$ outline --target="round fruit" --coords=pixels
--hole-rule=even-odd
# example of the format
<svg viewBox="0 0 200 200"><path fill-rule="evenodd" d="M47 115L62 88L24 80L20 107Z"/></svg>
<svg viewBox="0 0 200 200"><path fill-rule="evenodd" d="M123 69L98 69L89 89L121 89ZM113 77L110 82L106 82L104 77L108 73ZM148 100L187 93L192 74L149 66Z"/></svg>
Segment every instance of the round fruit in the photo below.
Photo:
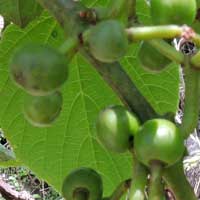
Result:
<svg viewBox="0 0 200 200"><path fill-rule="evenodd" d="M62 96L60 92L55 92L47 96L34 96L26 95L24 103L24 113L27 120L32 124L36 126L42 127L43 126L49 126L58 116L61 110L62 106Z"/></svg>
<svg viewBox="0 0 200 200"><path fill-rule="evenodd" d="M16 52L13 57L10 65L11 71L11 75L14 80L18 86L22 88L29 93L33 95L39 95L37 96L45 95L50 93L58 88L66 81L68 72L67 66L67 62L65 56L59 53L56 49L42 45L31 44L33 45L27 45L19 49Z"/></svg>
<svg viewBox="0 0 200 200"><path fill-rule="evenodd" d="M63 183L62 189L62 193L63 197L68 200L72 200L77 199L75 198L79 196L86 197L83 199L90 200L100 200L102 199L103 191L103 187L102 180L100 176L97 172L92 169L88 168L78 168L70 173L65 179Z"/></svg>
<svg viewBox="0 0 200 200"><path fill-rule="evenodd" d="M108 20L102 22L91 28L91 31L88 37L88 41L91 54L98 60L102 62L113 62L119 59L123 56L124 56L128 47L128 40L126 35L125 30L121 24L117 21L113 20Z"/></svg>
<svg viewBox="0 0 200 200"><path fill-rule="evenodd" d="M134 145L136 154L139 161L148 166L154 161L158 161L168 166L172 165L182 157L185 148L184 147L184 141L182 136L175 124L167 120L163 119L154 119L146 122L141 128L136 135L134 141Z"/></svg>
<svg viewBox="0 0 200 200"><path fill-rule="evenodd" d="M98 138L99 138L101 142L105 145L106 148L112 151L122 153L126 151L129 147L131 147L133 137L138 130L139 128L139 122L136 116L130 112L122 106L118 105L119 106L114 106L106 108L105 110L101 111L98 117L96 125Z"/></svg>
<svg viewBox="0 0 200 200"><path fill-rule="evenodd" d="M151 12L152 20L154 24L162 24L160 25L169 24L186 24L190 25L194 20L196 15L196 10L197 6L196 4L196 0L189 0L191 1L185 0L151 0Z"/></svg>
<svg viewBox="0 0 200 200"><path fill-rule="evenodd" d="M156 49L146 42L144 42L141 47L139 51L139 56L138 54L141 63L144 68L151 71L160 71L165 68L165 67L171 63L171 60L170 60L162 54Z"/></svg>

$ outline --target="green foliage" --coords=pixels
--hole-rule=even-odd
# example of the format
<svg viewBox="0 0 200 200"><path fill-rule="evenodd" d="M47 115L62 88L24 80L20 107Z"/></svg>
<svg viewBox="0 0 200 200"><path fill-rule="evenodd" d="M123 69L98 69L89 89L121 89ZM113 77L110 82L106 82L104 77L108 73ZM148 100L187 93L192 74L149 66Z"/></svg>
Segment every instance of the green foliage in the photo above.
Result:
<svg viewBox="0 0 200 200"><path fill-rule="evenodd" d="M167 0L169 1L163 0L152 0L150 4L151 4L151 11L152 19L153 23L158 24L179 24L183 25L184 24L191 25L195 18L196 14L196 0L190 0L188 3L188 0Z"/></svg>
<svg viewBox="0 0 200 200"><path fill-rule="evenodd" d="M121 103L119 99L105 83L99 75L81 55L77 54L69 66L69 76L67 82L62 86L61 90L63 94L63 108L58 119L51 127L42 129L30 125L24 118L22 110L23 105L24 93L20 88L15 87L9 75L9 59L20 46L29 43L34 43L47 44L57 49L65 40L63 31L53 18L45 12L41 17L30 23L26 28L22 29L15 25L9 25L5 30L1 39L0 46L0 96L0 123L20 162L32 169L37 175L47 181L60 192L62 187L62 182L64 178L70 171L76 167L84 166L96 169L102 175L104 186L104 194L107 195L113 190L120 181L130 177L131 169L130 154L118 155L107 151L96 137L95 120L100 110L108 105ZM138 51L141 45L138 42L130 47L129 52L126 57L121 60L124 68L140 91L148 100L157 112L162 114L170 111L175 113L178 103L179 71L177 65L173 64L157 75L143 70L138 59ZM149 16L143 8L147 9L143 1L139 1L137 11L140 19L149 22ZM82 2L88 5L106 5L108 1L102 0L97 1L85 0Z"/></svg>
<svg viewBox="0 0 200 200"><path fill-rule="evenodd" d="M125 108L121 106L111 106L101 111L98 117L96 127L97 125L97 134L100 140L105 146L108 150L113 150L111 151L122 153L126 151L131 147L134 135L135 135L139 128L139 122L136 116L132 113L131 113Z"/></svg>
<svg viewBox="0 0 200 200"><path fill-rule="evenodd" d="M44 45L31 44L21 47L15 52L10 64L11 72L11 76L18 86L22 88L27 92L33 95L45 95L57 89L66 81L68 73L68 65L66 57L54 49Z"/></svg>
<svg viewBox="0 0 200 200"><path fill-rule="evenodd" d="M134 144L135 150L138 160L139 160L144 164L148 166L154 161L159 161L163 164L167 166L172 165L179 160L182 156L185 148L184 147L183 137L180 132L176 125L169 121L164 119L154 119L146 122L144 124L140 130L138 132L135 137Z"/></svg>
<svg viewBox="0 0 200 200"><path fill-rule="evenodd" d="M12 22L21 27L24 27L30 22L42 13L42 7L34 0L30 0L26 1L22 0L1 0L0 3L0 13L5 19L7 23L8 23Z"/></svg>
<svg viewBox="0 0 200 200"><path fill-rule="evenodd" d="M89 49L90 49L91 54L97 59L103 62L113 62L120 59L123 55L124 56L127 50L128 46L128 41L123 27L118 21L112 20L107 20L109 21L104 21L96 25L95 27L91 28L91 30L88 36Z"/></svg>
<svg viewBox="0 0 200 200"><path fill-rule="evenodd" d="M102 199L103 191L103 186L102 182L101 177L97 172L92 169L88 168L78 168L70 173L65 179L63 183L62 189L62 193L65 198L69 200L78 199L79 196L82 196L83 199L94 200L100 200Z"/></svg>
<svg viewBox="0 0 200 200"><path fill-rule="evenodd" d="M57 118L61 111L62 107L62 94L59 92L55 92L51 94L46 96L32 96L28 95L25 97L24 108L24 113L26 118L31 124L39 127L50 126L55 119Z"/></svg>

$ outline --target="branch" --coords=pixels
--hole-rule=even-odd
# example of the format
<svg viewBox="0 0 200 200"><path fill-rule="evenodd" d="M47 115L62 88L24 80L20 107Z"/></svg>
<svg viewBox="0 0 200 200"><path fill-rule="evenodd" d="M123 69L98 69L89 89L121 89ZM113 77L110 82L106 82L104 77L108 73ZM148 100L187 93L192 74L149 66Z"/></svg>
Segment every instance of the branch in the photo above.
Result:
<svg viewBox="0 0 200 200"><path fill-rule="evenodd" d="M30 200L34 200L29 194L15 191L16 190L11 189L11 186L3 181L4 180L0 180L0 194L7 200L25 200L29 199Z"/></svg>
<svg viewBox="0 0 200 200"><path fill-rule="evenodd" d="M120 64L116 62L117 63L102 63L94 59L88 52L83 51L81 52L84 56L96 69L99 73L117 94L120 98L123 103L139 117L142 122L143 122L151 118L159 117L158 116L158 115L152 108L133 83L130 78L125 72Z"/></svg>
<svg viewBox="0 0 200 200"><path fill-rule="evenodd" d="M83 11L89 10L80 3L82 2L78 2L73 0L37 0L38 4L39 3L45 8L50 11L50 12L57 20L64 29L67 36L69 36L74 37L75 35L78 36L86 29L89 24L86 23L84 19L81 18L80 13L85 12Z"/></svg>

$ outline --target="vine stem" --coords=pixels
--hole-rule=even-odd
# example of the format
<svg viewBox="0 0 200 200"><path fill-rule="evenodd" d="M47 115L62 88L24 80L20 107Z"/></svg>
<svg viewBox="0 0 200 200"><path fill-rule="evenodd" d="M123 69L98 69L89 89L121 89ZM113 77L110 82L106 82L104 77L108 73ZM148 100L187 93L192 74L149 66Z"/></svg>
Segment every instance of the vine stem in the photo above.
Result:
<svg viewBox="0 0 200 200"><path fill-rule="evenodd" d="M187 180L185 175L182 162L181 161L176 164L168 168L164 169L163 173L163 177L168 186L173 192L176 199L177 200L197 200L197 199L194 194L194 192L191 186Z"/></svg>
<svg viewBox="0 0 200 200"><path fill-rule="evenodd" d="M185 57L184 67L183 68L185 76L185 98L184 109L184 113L181 126L180 127L182 133L184 138L186 139L193 131L196 127L198 122L198 118L200 109L200 72L196 69L190 64L190 59L189 57Z"/></svg>
<svg viewBox="0 0 200 200"><path fill-rule="evenodd" d="M150 179L149 192L149 200L165 200L164 189L164 187L162 183L162 175L163 167L160 162L152 162L150 167L151 173Z"/></svg>
<svg viewBox="0 0 200 200"><path fill-rule="evenodd" d="M146 168L140 163L139 162L136 158L134 151L133 150L131 151L132 157L132 181L130 190L129 195L129 200L144 200L145 198L145 188L147 184L147 177L148 173Z"/></svg>
<svg viewBox="0 0 200 200"><path fill-rule="evenodd" d="M126 29L126 32L130 41L139 41L144 40L159 39L166 39L179 37L181 36L183 32L183 28L181 26L173 25L163 25L161 26L147 26L137 27L133 27Z"/></svg>
<svg viewBox="0 0 200 200"><path fill-rule="evenodd" d="M200 51L198 51L191 59L191 64L197 68L200 68Z"/></svg>
<svg viewBox="0 0 200 200"><path fill-rule="evenodd" d="M131 27L127 29L126 28L126 32L130 41L139 41L143 40L162 39L171 39L179 37L186 37L187 40L190 40L194 42L196 46L200 47L200 35L196 33L195 33L193 29L187 26L169 25L162 25L160 26L151 26Z"/></svg>
<svg viewBox="0 0 200 200"><path fill-rule="evenodd" d="M200 35L196 33L192 39L192 40L196 45L196 46L200 47Z"/></svg>

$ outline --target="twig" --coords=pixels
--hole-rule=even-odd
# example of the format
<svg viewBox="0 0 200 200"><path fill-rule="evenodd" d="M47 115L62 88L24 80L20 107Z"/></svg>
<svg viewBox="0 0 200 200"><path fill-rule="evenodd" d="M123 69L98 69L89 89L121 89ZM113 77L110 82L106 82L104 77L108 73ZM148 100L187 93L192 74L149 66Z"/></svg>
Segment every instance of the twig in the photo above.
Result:
<svg viewBox="0 0 200 200"><path fill-rule="evenodd" d="M14 190L13 190L9 184L4 182L4 181L0 179L0 194L7 200L34 200L28 193L22 192L18 192Z"/></svg>

